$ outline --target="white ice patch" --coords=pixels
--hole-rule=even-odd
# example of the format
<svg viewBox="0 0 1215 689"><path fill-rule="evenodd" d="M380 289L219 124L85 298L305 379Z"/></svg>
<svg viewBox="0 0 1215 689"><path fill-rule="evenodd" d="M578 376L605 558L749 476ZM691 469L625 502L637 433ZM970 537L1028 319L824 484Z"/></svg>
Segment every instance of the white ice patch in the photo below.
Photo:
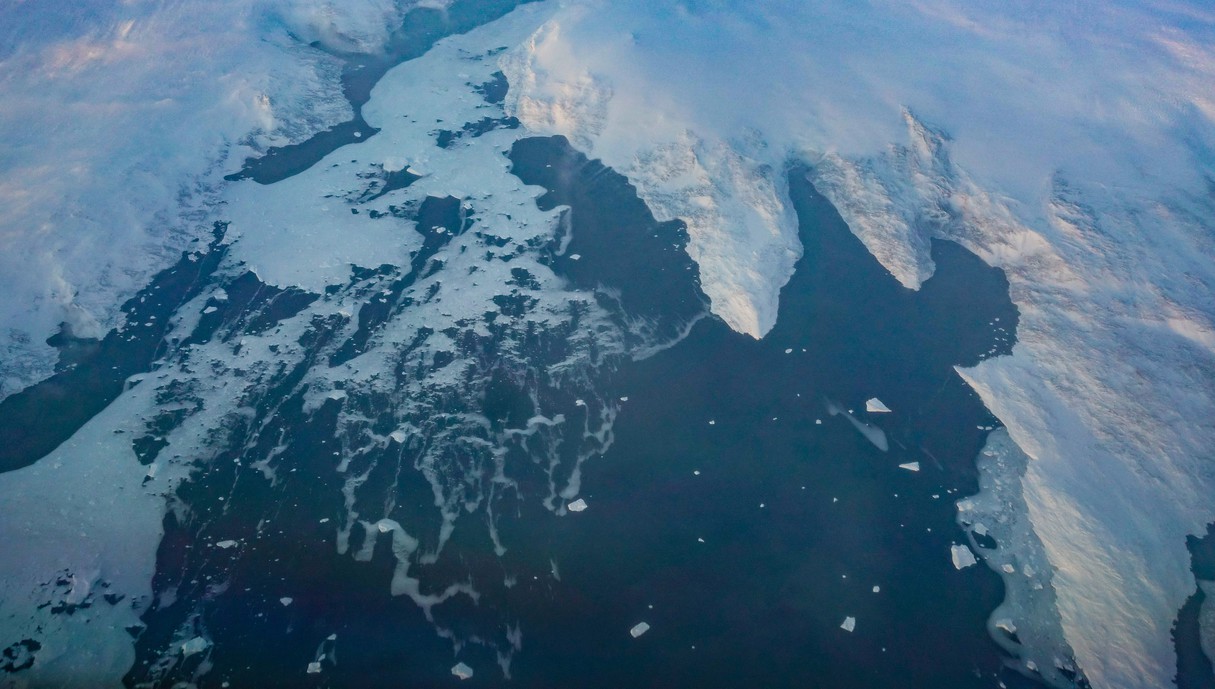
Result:
<svg viewBox="0 0 1215 689"><path fill-rule="evenodd" d="M568 504L567 509L571 512L581 512L587 509L588 505L583 498L579 498Z"/></svg>
<svg viewBox="0 0 1215 689"><path fill-rule="evenodd" d="M466 680L472 678L474 674L473 668L462 662L460 662L451 668L451 674L461 680Z"/></svg>
<svg viewBox="0 0 1215 689"><path fill-rule="evenodd" d="M855 617L847 616L841 624L840 628L848 632L854 632L856 625L856 621Z"/></svg>
<svg viewBox="0 0 1215 689"><path fill-rule="evenodd" d="M920 464L917 460L916 462L912 462L900 464L899 468L914 472L920 471Z"/></svg>
<svg viewBox="0 0 1215 689"><path fill-rule="evenodd" d="M645 622L639 622L628 631L633 638L637 638L649 631L650 625Z"/></svg>
<svg viewBox="0 0 1215 689"><path fill-rule="evenodd" d="M950 557L954 567L959 570L967 568L977 563L977 560L974 554L966 544L960 545L956 544L951 546Z"/></svg>
<svg viewBox="0 0 1215 689"><path fill-rule="evenodd" d="M890 413L892 410L879 399L875 397L876 398L870 398L866 403L866 411L869 413Z"/></svg>

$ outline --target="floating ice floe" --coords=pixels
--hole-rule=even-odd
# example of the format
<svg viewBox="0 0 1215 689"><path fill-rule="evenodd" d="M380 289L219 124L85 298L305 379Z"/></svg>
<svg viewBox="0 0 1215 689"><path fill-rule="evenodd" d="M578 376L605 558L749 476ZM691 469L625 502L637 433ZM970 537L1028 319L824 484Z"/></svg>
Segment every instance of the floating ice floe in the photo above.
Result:
<svg viewBox="0 0 1215 689"><path fill-rule="evenodd" d="M581 512L587 509L588 506L584 499L580 498L572 502L567 505L567 509L571 512Z"/></svg>
<svg viewBox="0 0 1215 689"><path fill-rule="evenodd" d="M960 570L976 564L977 560L975 556L968 546L964 544L960 545L951 545L951 556L952 562L956 569Z"/></svg>
<svg viewBox="0 0 1215 689"><path fill-rule="evenodd" d="M181 649L183 656L189 656L204 651L210 646L210 642L202 637L195 637L182 644Z"/></svg>
<svg viewBox="0 0 1215 689"><path fill-rule="evenodd" d="M645 622L640 622L632 627L629 632L633 638L637 638L646 633L650 629L650 625Z"/></svg>
<svg viewBox="0 0 1215 689"><path fill-rule="evenodd" d="M234 540L225 540L216 543L215 546L222 549L227 549L236 546L238 543Z"/></svg>
<svg viewBox="0 0 1215 689"><path fill-rule="evenodd" d="M920 465L918 461L913 462L905 463L899 465L899 468L904 469L910 471L916 472L920 471Z"/></svg>
<svg viewBox="0 0 1215 689"><path fill-rule="evenodd" d="M404 443L407 437L405 432L401 430L397 430L390 434L390 438L394 441L400 444Z"/></svg>
<svg viewBox="0 0 1215 689"><path fill-rule="evenodd" d="M581 255L579 254L572 254L568 257L573 261L577 261L581 259Z"/></svg>
<svg viewBox="0 0 1215 689"><path fill-rule="evenodd" d="M856 619L851 616L847 616L844 620L840 626L840 628L848 632L853 632L855 628L856 623Z"/></svg>
<svg viewBox="0 0 1215 689"><path fill-rule="evenodd" d="M459 679L464 680L471 678L473 676L474 672L472 668L463 662L460 662L451 668L451 673Z"/></svg>
<svg viewBox="0 0 1215 689"><path fill-rule="evenodd" d="M875 593L879 593L880 591L880 586L875 585L874 587L873 585L872 592Z"/></svg>
<svg viewBox="0 0 1215 689"><path fill-rule="evenodd" d="M289 606L293 603L293 598L289 597L283 597L278 600L284 607Z"/></svg>
<svg viewBox="0 0 1215 689"><path fill-rule="evenodd" d="M319 674L322 670L321 662L317 661L318 662L310 662L307 666L306 674Z"/></svg>
<svg viewBox="0 0 1215 689"><path fill-rule="evenodd" d="M890 413L891 409L885 405L882 401L875 397L866 401L866 411L870 413Z"/></svg>

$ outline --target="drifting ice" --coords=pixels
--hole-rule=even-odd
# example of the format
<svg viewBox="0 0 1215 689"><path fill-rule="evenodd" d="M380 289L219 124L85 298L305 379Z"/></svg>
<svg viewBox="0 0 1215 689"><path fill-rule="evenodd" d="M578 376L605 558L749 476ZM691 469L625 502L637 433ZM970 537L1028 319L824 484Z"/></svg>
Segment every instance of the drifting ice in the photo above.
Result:
<svg viewBox="0 0 1215 689"><path fill-rule="evenodd" d="M460 679L465 680L471 678L474 673L473 669L469 666L462 662L460 662L451 668L451 673Z"/></svg>
<svg viewBox="0 0 1215 689"><path fill-rule="evenodd" d="M580 512L585 510L588 506L584 499L580 498L568 504L567 509L572 512Z"/></svg>
<svg viewBox="0 0 1215 689"><path fill-rule="evenodd" d="M223 549L227 549L233 547L237 545L237 541L233 540L226 540L215 543L216 547Z"/></svg>
<svg viewBox="0 0 1215 689"><path fill-rule="evenodd" d="M900 463L899 468L911 471L916 472L920 471L920 465L918 461L901 464Z"/></svg>
<svg viewBox="0 0 1215 689"><path fill-rule="evenodd" d="M866 403L866 411L872 413L888 413L892 411L882 401L875 397L876 398L870 398Z"/></svg>
<svg viewBox="0 0 1215 689"><path fill-rule="evenodd" d="M854 631L856 622L855 618L851 616L847 616L839 627L846 631L850 632Z"/></svg>
<svg viewBox="0 0 1215 689"><path fill-rule="evenodd" d="M960 545L951 545L951 559L956 569L960 570L976 564L977 560L975 556L966 544Z"/></svg>
<svg viewBox="0 0 1215 689"><path fill-rule="evenodd" d="M630 634L633 638L637 638L646 633L651 627L645 622L640 622L630 629Z"/></svg>
<svg viewBox="0 0 1215 689"><path fill-rule="evenodd" d="M320 662L310 662L307 667L307 674L320 674L322 667Z"/></svg>
<svg viewBox="0 0 1215 689"><path fill-rule="evenodd" d="M184 656L187 656L204 651L210 644L207 640L201 637L196 637L182 644L181 651Z"/></svg>

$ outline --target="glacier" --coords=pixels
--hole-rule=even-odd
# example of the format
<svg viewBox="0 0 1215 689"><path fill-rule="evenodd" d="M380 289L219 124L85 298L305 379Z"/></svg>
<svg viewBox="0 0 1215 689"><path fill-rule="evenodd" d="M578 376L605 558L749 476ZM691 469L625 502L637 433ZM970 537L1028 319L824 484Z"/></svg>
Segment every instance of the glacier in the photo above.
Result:
<svg viewBox="0 0 1215 689"><path fill-rule="evenodd" d="M1035 597L1017 626L1026 659L1072 658L1095 688L1169 687L1176 671L1170 628L1180 606L1196 588L1184 540L1215 519L1215 325L1215 14L1199 3L1111 2L1100 13L1058 4L977 7L956 0L870 1L846 7L822 2L542 2L517 11L464 43L449 40L420 63L390 72L366 107L367 120L384 129L376 138L276 186L223 182L245 156L304 139L352 115L340 89L340 52L375 52L411 3L282 1L251 5L233 0L218 8L87 3L50 20L21 4L0 10L11 39L0 46L0 81L11 100L0 113L1 276L8 298L0 314L0 397L16 391L53 371L55 351L41 343L63 323L77 337L96 337L120 325L118 305L184 251L197 249L217 217L231 218L229 280L248 269L263 283L318 293L349 278L350 265L404 264L427 240L422 232L405 241L346 213L341 194L358 196L350 177L409 169L423 176L406 195L474 198L495 231L522 244L551 233L561 214L535 211L533 190L507 176L503 152L522 134L562 134L580 151L625 174L659 220L683 220L712 312L740 333L760 338L774 326L779 294L801 252L784 176L797 160L874 256L909 290L932 276L931 239L954 239L1007 274L1021 317L1014 354L957 371L1008 430L988 448L1026 461L1011 477L989 473L1024 551L1046 559L1053 598ZM0 526L4 542L33 542L27 551L3 562L0 625L7 632L47 622L24 612L50 596L72 600L72 590L47 593L47 581L69 561L73 581L97 582L146 601L167 493L191 471L169 459L122 468L89 458L132 454L112 433L156 409L155 387L189 379L204 403L172 437L175 454L208 456L209 439L255 403L254 380L273 381L307 324L288 320L273 334L183 348L174 365L132 388L46 459L0 478L0 497L34 516ZM309 375L308 406L342 405L346 449L398 446L418 429L406 413L392 429L376 426L347 394L404 395L385 381L391 344L417 336L416 322L371 339L370 353ZM511 491L500 449L513 441L545 448L572 423L583 424L589 450L569 467L553 454L545 505L553 511L578 495L577 465L609 444L616 404L580 390L590 408L546 409L482 456L486 490ZM48 679L89 668L112 680L129 666L129 608L97 606L56 637L97 649L95 658L70 657L54 644L38 656ZM454 480L442 456L426 459L442 526L434 550L404 547L416 536L392 528L399 590L430 610L408 569L438 552L463 512L493 503ZM422 117L457 125L480 117L478 95L449 83L485 81L498 69L511 83L503 108L523 129L483 133L477 146L435 150ZM354 509L370 466L350 469L339 541L368 544L392 507ZM464 296L428 305L425 319L456 323L499 294L469 281ZM353 335L355 303L319 302L305 312ZM434 95L431 111L390 128L393 108L414 89ZM574 300L539 265L528 266L541 280L550 323ZM589 302L589 317L621 356L643 352ZM30 496L66 485L66 507L55 517ZM460 386L453 368L406 391ZM572 355L560 368L572 390L588 362ZM224 301L216 291L190 305L199 320ZM474 64L461 56L490 43L510 49ZM416 357L427 362L454 345L441 334ZM360 288L395 296L387 279L374 276ZM188 370L204 362L216 379L201 385ZM497 641L507 669L518 634ZM179 644L202 637L190 621L179 630ZM470 439L484 419L458 419ZM484 521L501 551L491 507ZM476 596L457 585L442 597ZM258 467L277 481L273 460ZM89 486L112 487L99 499Z"/></svg>

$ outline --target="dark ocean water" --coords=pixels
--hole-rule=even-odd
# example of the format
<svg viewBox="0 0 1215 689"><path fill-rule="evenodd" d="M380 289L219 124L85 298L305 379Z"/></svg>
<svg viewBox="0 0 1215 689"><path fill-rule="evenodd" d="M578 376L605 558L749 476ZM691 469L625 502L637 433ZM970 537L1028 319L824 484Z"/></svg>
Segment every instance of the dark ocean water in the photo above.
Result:
<svg viewBox="0 0 1215 689"><path fill-rule="evenodd" d="M189 677L200 686L420 687L450 685L457 658L477 670L467 686L501 684L498 644L465 643L456 654L434 627L466 641L496 631L519 642L509 665L513 687L656 687L984 687L1026 684L1006 671L983 622L1002 597L1001 580L983 566L956 572L949 560L949 545L964 540L954 521L953 500L976 489L973 461L993 420L952 369L994 348L1007 349L1017 318L1002 274L951 243L936 244L937 274L916 293L903 288L872 259L831 208L796 169L789 175L806 253L784 291L777 328L760 342L734 333L716 319L701 320L681 343L653 357L613 368L600 382L607 394L622 401L612 448L583 467L587 511L558 518L531 499L503 500L500 536L509 551L499 558L483 529L460 522L439 561L416 570L425 592L436 593L455 580L475 584L477 602L459 596L432 608L432 621L409 599L388 594L395 564L387 538L378 539L370 563L337 554L333 530L316 516L341 514L341 482L333 471L337 402L305 414L290 375L263 397L276 407L264 446L235 450L178 491L182 503L216 508L203 530L168 519L158 564L156 594L173 602L148 611L130 684L165 686ZM571 245L551 265L577 283L610 285L631 314L694 316L704 306L693 265L680 246L682 226L656 224L625 179L574 152L560 138L524 140L512 152L516 175L552 189L540 205L570 205ZM896 411L873 421L887 432L891 450L882 453L842 417L825 413L828 398L860 411L869 396L878 396ZM214 642L204 668L183 664L157 675L157 662L181 625L192 624ZM426 483L408 476L383 480L401 495L395 518L415 532L434 519ZM283 437L290 438L290 478L275 487L246 475L229 459L259 457ZM204 547L214 533L241 540L241 549L219 553ZM305 676L301 668L319 657L325 673ZM652 629L634 640L628 630L644 620ZM510 392L504 401L484 400L510 416ZM839 628L846 615L857 619L855 632ZM896 467L919 460L918 474Z"/></svg>

